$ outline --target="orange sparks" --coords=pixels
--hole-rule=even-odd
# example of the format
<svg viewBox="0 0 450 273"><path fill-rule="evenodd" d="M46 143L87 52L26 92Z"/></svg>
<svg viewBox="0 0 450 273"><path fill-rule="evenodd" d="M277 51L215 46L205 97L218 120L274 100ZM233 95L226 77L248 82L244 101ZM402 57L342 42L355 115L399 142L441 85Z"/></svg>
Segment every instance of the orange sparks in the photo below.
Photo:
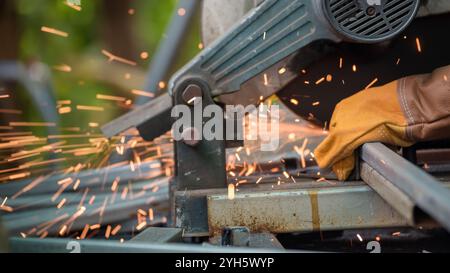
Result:
<svg viewBox="0 0 450 273"><path fill-rule="evenodd" d="M339 68L342 69L343 65L343 58L340 58L339 61Z"/></svg>
<svg viewBox="0 0 450 273"><path fill-rule="evenodd" d="M90 225L90 230L93 230L100 229L101 225L100 224L96 224L91 226Z"/></svg>
<svg viewBox="0 0 450 273"><path fill-rule="evenodd" d="M315 106L319 106L320 104L320 102L318 101L316 102L315 102L311 105Z"/></svg>
<svg viewBox="0 0 450 273"><path fill-rule="evenodd" d="M186 14L186 10L183 8L179 8L177 12L178 15L180 16L184 16Z"/></svg>
<svg viewBox="0 0 450 273"><path fill-rule="evenodd" d="M92 106L78 105L76 106L77 110L88 111L93 111L100 112L104 111L104 108L102 107Z"/></svg>
<svg viewBox="0 0 450 273"><path fill-rule="evenodd" d="M420 53L422 52L422 48L420 39L417 37L416 40L417 51Z"/></svg>
<svg viewBox="0 0 450 273"><path fill-rule="evenodd" d="M63 72L69 73L73 71L72 70L71 66L64 64L56 66L53 67L53 68L58 71Z"/></svg>
<svg viewBox="0 0 450 273"><path fill-rule="evenodd" d="M298 106L299 105L299 101L296 99L291 99L290 102L294 105Z"/></svg>
<svg viewBox="0 0 450 273"><path fill-rule="evenodd" d="M73 4L67 1L63 2L65 3L65 5L77 11L82 11L82 7L78 5Z"/></svg>
<svg viewBox="0 0 450 273"><path fill-rule="evenodd" d="M278 73L281 75L285 73L286 73L287 69L284 67L280 69L279 69Z"/></svg>
<svg viewBox="0 0 450 273"><path fill-rule="evenodd" d="M115 55L106 50L102 50L102 54L103 54L108 57L108 61L111 62L116 61L125 64L133 66L136 66L137 64L136 62L129 60L126 59Z"/></svg>
<svg viewBox="0 0 450 273"><path fill-rule="evenodd" d="M269 82L268 83L268 78L267 74L264 74L264 85L267 86L268 86Z"/></svg>
<svg viewBox="0 0 450 273"><path fill-rule="evenodd" d="M153 221L154 219L154 212L152 208L150 208L149 211L148 216L150 221Z"/></svg>
<svg viewBox="0 0 450 273"><path fill-rule="evenodd" d="M58 109L58 113L61 114L66 114L71 113L72 109L71 107L62 107Z"/></svg>
<svg viewBox="0 0 450 273"><path fill-rule="evenodd" d="M58 103L56 104L61 105L70 105L72 103L71 100L61 100L56 102Z"/></svg>
<svg viewBox="0 0 450 273"><path fill-rule="evenodd" d="M368 89L375 85L378 81L378 78L376 78L368 85L367 85L365 89L367 90Z"/></svg>
<svg viewBox="0 0 450 273"><path fill-rule="evenodd" d="M64 206L67 200L66 199L65 197L64 199L63 199L58 203L57 208L60 209Z"/></svg>
<svg viewBox="0 0 450 273"><path fill-rule="evenodd" d="M10 121L9 126L16 127L55 127L56 125L56 123L46 122L11 122Z"/></svg>
<svg viewBox="0 0 450 273"><path fill-rule="evenodd" d="M22 179L31 175L31 173L29 172L24 172L20 173L8 176L9 181L10 180L13 180Z"/></svg>
<svg viewBox="0 0 450 273"><path fill-rule="evenodd" d="M149 53L144 51L145 52L141 52L140 57L141 59L145 60L149 58Z"/></svg>
<svg viewBox="0 0 450 273"><path fill-rule="evenodd" d="M165 89L166 85L167 84L163 81L160 81L158 85L160 89Z"/></svg>
<svg viewBox="0 0 450 273"><path fill-rule="evenodd" d="M82 240L85 239L90 228L91 227L87 224L86 224L80 236L81 241Z"/></svg>
<svg viewBox="0 0 450 273"><path fill-rule="evenodd" d="M352 67L352 71L355 72L357 72L357 66L354 64Z"/></svg>
<svg viewBox="0 0 450 273"><path fill-rule="evenodd" d="M66 178L64 179L63 179L57 182L58 186L59 185L71 184L73 181L73 179L71 178Z"/></svg>
<svg viewBox="0 0 450 273"><path fill-rule="evenodd" d="M132 94L140 96L148 97L152 98L156 96L153 93L141 90L134 89L130 91L132 92L130 93L134 93Z"/></svg>
<svg viewBox="0 0 450 273"><path fill-rule="evenodd" d="M322 77L322 78L316 81L315 84L318 85L325 81L326 80L325 77Z"/></svg>
<svg viewBox="0 0 450 273"><path fill-rule="evenodd" d="M1 96L0 94L0 99L3 99L10 98L10 95L8 94L2 94Z"/></svg>
<svg viewBox="0 0 450 273"><path fill-rule="evenodd" d="M111 191L114 192L116 192L118 190L118 186L120 181L120 179L118 176L113 182L111 187Z"/></svg>
<svg viewBox="0 0 450 273"><path fill-rule="evenodd" d="M121 197L122 200L125 200L127 196L128 192L128 187L125 187L122 192Z"/></svg>
<svg viewBox="0 0 450 273"><path fill-rule="evenodd" d="M147 216L147 212L141 209L138 209L137 213L138 211L138 214L144 215L142 216Z"/></svg>
<svg viewBox="0 0 450 273"><path fill-rule="evenodd" d="M60 229L59 234L60 236L64 236L64 235L68 228L67 225L65 225Z"/></svg>
<svg viewBox="0 0 450 273"><path fill-rule="evenodd" d="M111 232L111 235L114 236L119 232L122 227L121 225L117 225Z"/></svg>
<svg viewBox="0 0 450 273"><path fill-rule="evenodd" d="M3 211L10 213L12 213L14 211L12 207L6 206L0 206L0 210Z"/></svg>
<svg viewBox="0 0 450 273"><path fill-rule="evenodd" d="M77 180L74 185L73 188L73 189L75 192L78 188L81 182L80 179L77 179Z"/></svg>
<svg viewBox="0 0 450 273"><path fill-rule="evenodd" d="M41 26L41 31L44 32L56 35L58 36L67 38L70 35L66 32L63 32L63 31L48 27L44 26L42 28Z"/></svg>
<svg viewBox="0 0 450 273"><path fill-rule="evenodd" d="M105 232L105 238L108 239L110 238L111 233L112 229L111 225L108 225Z"/></svg>
<svg viewBox="0 0 450 273"><path fill-rule="evenodd" d="M143 221L145 222L142 222L136 226L136 229L139 231L143 229L143 228L147 226L147 222Z"/></svg>
<svg viewBox="0 0 450 273"><path fill-rule="evenodd" d="M101 94L97 94L96 97L97 99L102 100L106 100L122 102L126 101L126 98L122 97L106 95Z"/></svg>
<svg viewBox="0 0 450 273"><path fill-rule="evenodd" d="M233 184L229 184L228 187L228 200L234 200L235 198L235 185Z"/></svg>

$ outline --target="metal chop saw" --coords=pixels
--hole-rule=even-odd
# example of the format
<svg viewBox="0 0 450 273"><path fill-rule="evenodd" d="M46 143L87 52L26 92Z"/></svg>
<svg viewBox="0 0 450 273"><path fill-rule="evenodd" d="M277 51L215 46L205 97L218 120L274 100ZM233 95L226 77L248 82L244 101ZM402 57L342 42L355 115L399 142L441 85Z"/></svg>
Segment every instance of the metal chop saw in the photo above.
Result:
<svg viewBox="0 0 450 273"><path fill-rule="evenodd" d="M334 107L338 101L362 89L377 78L380 85L407 75L429 72L434 68L450 64L449 42L438 39L442 33L438 26L449 25L449 15L436 15L431 18L416 18L418 13L432 12L435 1L403 0L271 0L260 1L246 0L205 0L203 4L203 38L206 48L171 78L168 92L103 127L104 134L111 137L131 128L137 128L144 139L151 140L169 131L173 122L170 116L172 107L179 105L192 106L193 99L202 97L203 107L214 104L251 105L275 94L297 115L322 125L330 118ZM171 196L173 203L172 219L174 226L183 228L185 237L193 237L217 235L227 227L242 226L253 232L281 233L307 231L338 230L356 228L379 228L418 225L419 219L416 208L429 214L443 226L450 230L450 205L446 186L384 146L368 145L362 149L361 162L356 179L361 178L375 190L360 181L334 185L307 180L302 183L280 187L276 191L261 184L243 190L231 201L227 199L226 149L243 143L216 140L182 141L175 141L176 172ZM377 164L381 153L384 161L403 168L402 175ZM433 49L418 56L414 46L415 38L420 36L423 45ZM436 187L427 187L428 201L417 198L417 189L423 189L423 181L432 183ZM318 79L330 73L334 80L324 85L305 84L305 82ZM296 107L288 101L296 96L303 101L302 107ZM342 69L342 61L345 66L358 65L358 75L351 69ZM430 200L446 204L436 208ZM311 106L313 101L321 101L320 106ZM272 81L265 85L263 75Z"/></svg>

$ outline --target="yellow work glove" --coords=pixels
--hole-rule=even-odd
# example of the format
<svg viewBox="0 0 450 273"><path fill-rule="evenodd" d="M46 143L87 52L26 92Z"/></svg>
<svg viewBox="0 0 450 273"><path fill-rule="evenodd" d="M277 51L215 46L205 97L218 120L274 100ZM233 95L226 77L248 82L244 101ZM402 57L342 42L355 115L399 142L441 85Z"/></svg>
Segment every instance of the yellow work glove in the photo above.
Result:
<svg viewBox="0 0 450 273"><path fill-rule="evenodd" d="M373 88L362 91L342 101L337 105L330 123L329 136L315 149L315 156L320 168L332 167L339 180L343 181L347 179L355 167L355 150L365 143L374 142L379 142L406 147L414 144L406 137L406 128L408 123L403 113L397 93L397 88L398 82L396 81L381 87Z"/></svg>

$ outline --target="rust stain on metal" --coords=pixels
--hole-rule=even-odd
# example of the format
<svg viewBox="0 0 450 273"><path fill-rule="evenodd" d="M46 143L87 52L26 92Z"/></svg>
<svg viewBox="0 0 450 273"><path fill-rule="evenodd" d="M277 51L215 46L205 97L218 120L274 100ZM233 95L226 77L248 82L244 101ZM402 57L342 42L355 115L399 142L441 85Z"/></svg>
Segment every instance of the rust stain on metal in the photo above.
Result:
<svg viewBox="0 0 450 273"><path fill-rule="evenodd" d="M316 191L310 191L309 194L311 205L311 214L313 227L313 231L320 231L320 218L319 211L318 192Z"/></svg>

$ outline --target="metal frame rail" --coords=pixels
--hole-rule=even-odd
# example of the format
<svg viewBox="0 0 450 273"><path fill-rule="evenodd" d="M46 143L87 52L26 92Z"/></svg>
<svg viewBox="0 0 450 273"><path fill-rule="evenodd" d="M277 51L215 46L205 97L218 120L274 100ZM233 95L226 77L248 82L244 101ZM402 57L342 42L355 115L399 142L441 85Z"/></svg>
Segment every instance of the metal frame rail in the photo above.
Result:
<svg viewBox="0 0 450 273"><path fill-rule="evenodd" d="M401 203L406 204L411 200L414 205L429 215L450 232L450 190L432 176L408 161L381 143L370 143L363 146L361 152L362 166L364 171L361 174L362 178L390 204L395 208L400 208Z"/></svg>

